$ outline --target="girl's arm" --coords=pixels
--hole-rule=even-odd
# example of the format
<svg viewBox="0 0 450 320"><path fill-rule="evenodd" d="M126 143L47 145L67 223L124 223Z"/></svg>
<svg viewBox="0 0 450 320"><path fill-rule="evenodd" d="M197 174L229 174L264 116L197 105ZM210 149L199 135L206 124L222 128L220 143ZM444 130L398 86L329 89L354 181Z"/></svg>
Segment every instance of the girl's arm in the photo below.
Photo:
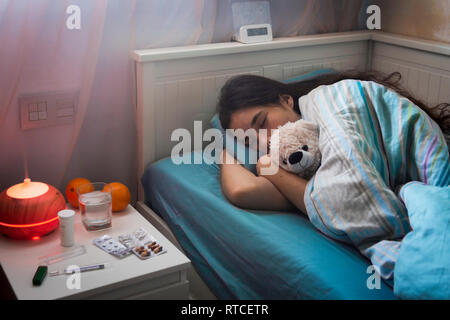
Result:
<svg viewBox="0 0 450 320"><path fill-rule="evenodd" d="M306 213L306 209L304 201L304 196L306 185L308 181L279 167L277 173L270 175L263 176L272 183L284 197L288 199L293 205L304 213ZM257 169L258 176L261 174L261 167L268 167L270 163L270 157L271 156L267 155L262 157L258 160Z"/></svg>
<svg viewBox="0 0 450 320"><path fill-rule="evenodd" d="M234 157L224 150L222 154L223 160L221 167L221 184L223 192L230 202L239 207L248 209L259 210L291 210L295 208L278 190L269 180L262 176L256 176L236 161Z"/></svg>

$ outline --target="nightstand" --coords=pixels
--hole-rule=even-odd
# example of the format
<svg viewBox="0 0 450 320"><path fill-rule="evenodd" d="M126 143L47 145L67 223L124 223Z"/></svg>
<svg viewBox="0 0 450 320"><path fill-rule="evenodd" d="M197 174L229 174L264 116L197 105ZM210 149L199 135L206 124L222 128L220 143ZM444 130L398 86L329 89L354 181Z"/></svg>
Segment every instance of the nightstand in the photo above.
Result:
<svg viewBox="0 0 450 320"><path fill-rule="evenodd" d="M48 275L41 286L34 287L31 282L37 267L40 257L50 254L60 253L70 250L61 246L59 228L38 240L13 240L0 235L0 263L12 289L18 299L188 299L189 293L189 283L187 279L187 272L191 261L130 205L123 212L113 213L112 228L99 231L87 231L82 224L80 214L77 210L75 221L75 237L76 245L85 245L87 253L48 266L49 272L72 265L86 265L111 261L112 267L107 269L80 273L80 289L69 289L66 283L68 276L64 275L52 277ZM92 240L105 234L117 239L118 235L130 233L140 227L146 229L168 252L143 261L134 255L119 259L105 252L93 245Z"/></svg>

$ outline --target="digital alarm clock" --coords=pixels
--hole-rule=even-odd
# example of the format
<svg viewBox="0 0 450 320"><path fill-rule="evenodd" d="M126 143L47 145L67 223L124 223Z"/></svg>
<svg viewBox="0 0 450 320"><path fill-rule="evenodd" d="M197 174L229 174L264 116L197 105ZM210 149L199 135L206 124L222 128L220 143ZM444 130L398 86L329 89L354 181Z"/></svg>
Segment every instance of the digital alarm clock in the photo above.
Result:
<svg viewBox="0 0 450 320"><path fill-rule="evenodd" d="M248 25L241 26L232 39L244 43L254 43L272 41L272 29L270 24L254 24Z"/></svg>

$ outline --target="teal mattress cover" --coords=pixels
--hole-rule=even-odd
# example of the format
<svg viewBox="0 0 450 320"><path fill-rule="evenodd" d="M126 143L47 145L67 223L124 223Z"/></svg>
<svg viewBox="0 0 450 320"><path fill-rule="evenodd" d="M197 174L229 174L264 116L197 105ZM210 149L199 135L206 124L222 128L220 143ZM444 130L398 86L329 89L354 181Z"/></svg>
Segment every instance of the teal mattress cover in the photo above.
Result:
<svg viewBox="0 0 450 320"><path fill-rule="evenodd" d="M168 158L154 163L145 172L142 179L146 197L146 203L166 221L185 251L197 271L208 286L217 297L223 299L395 299L392 288L381 280L379 288L373 286L376 282L369 266L369 261L353 248L345 244L337 242L320 233L309 221L306 216L298 212L288 213L284 212L250 211L241 209L231 204L223 195L220 185L220 171L218 165L196 164L188 164L176 165Z"/></svg>

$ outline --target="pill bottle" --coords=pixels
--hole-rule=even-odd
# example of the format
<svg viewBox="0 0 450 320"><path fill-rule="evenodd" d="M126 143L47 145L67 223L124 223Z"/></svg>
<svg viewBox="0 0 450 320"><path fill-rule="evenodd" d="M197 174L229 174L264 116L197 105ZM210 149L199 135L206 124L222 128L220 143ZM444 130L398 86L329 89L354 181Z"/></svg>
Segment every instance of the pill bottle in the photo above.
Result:
<svg viewBox="0 0 450 320"><path fill-rule="evenodd" d="M69 247L73 246L75 242L74 231L74 227L75 211L67 209L66 210L62 210L58 212L58 214L60 222L60 229L61 245L65 247Z"/></svg>

